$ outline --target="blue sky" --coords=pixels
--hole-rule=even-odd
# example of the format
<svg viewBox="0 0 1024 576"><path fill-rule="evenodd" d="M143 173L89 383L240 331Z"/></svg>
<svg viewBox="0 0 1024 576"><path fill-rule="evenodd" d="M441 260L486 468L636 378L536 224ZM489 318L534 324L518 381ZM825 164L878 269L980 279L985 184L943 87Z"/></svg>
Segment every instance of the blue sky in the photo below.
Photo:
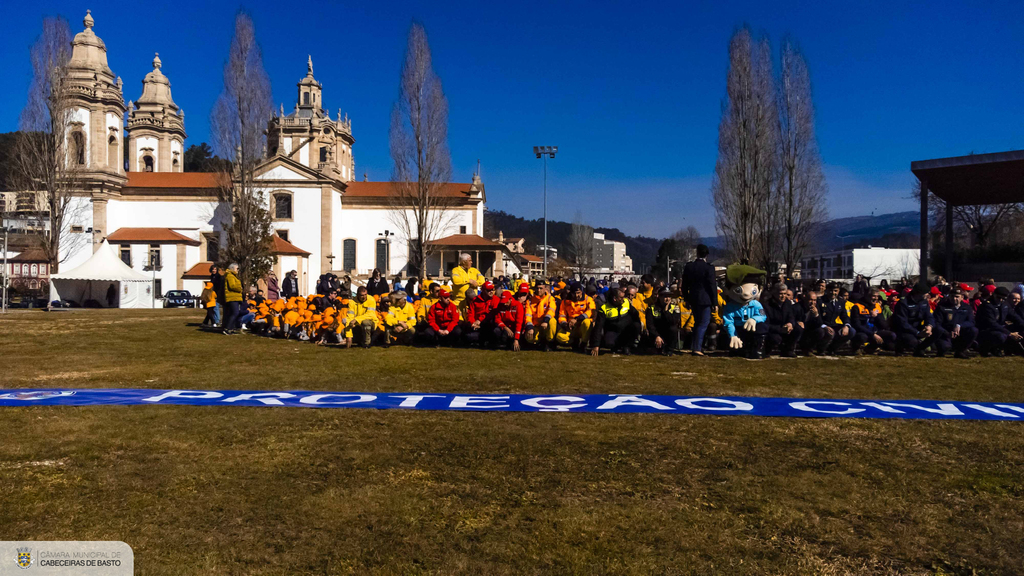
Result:
<svg viewBox="0 0 1024 576"><path fill-rule="evenodd" d="M783 35L791 35L805 51L814 84L819 142L829 184L831 212L836 217L914 209L908 197L911 160L1024 148L1024 2L664 2L317 2L117 3L117 1L7 3L0 25L0 49L7 81L0 86L0 131L15 130L30 78L28 50L46 15L64 14L77 34L87 7L93 11L96 33L106 42L110 67L124 79L127 98L137 98L155 52L159 52L177 103L185 109L189 145L207 140L209 111L222 86L221 76L236 11L243 6L253 15L277 103L290 108L309 53L333 116L339 108L353 119L357 173L376 181L389 178L387 131L409 24L414 18L425 25L450 105L449 138L456 178L467 182L480 158L490 206L530 218L541 216L542 165L531 153L533 144L559 145L561 154L549 164L549 217L570 221L577 209L594 225L620 228L629 233L663 236L691 224L709 236L715 229L708 191L717 151L717 129L724 90L729 36L742 24L769 35L776 47Z"/></svg>

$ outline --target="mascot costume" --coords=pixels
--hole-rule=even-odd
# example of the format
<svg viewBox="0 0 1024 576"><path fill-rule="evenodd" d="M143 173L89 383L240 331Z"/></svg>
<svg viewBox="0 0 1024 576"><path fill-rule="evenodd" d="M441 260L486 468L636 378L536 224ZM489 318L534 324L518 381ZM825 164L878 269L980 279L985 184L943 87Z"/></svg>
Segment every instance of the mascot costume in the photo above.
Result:
<svg viewBox="0 0 1024 576"><path fill-rule="evenodd" d="M726 281L724 294L729 301L722 312L722 320L729 337L729 346L736 354L742 349L747 359L761 359L761 351L768 329L767 318L762 306L757 299L760 295L761 283L766 272L748 265L731 265L726 270Z"/></svg>

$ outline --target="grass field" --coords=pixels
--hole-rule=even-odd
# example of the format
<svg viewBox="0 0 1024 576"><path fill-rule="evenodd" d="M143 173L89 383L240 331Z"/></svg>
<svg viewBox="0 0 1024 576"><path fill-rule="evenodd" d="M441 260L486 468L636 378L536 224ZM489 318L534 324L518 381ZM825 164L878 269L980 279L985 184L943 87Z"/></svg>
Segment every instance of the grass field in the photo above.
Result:
<svg viewBox="0 0 1024 576"><path fill-rule="evenodd" d="M0 540L124 540L134 548L137 574L1024 574L1024 424L1011 422L814 419L628 414L481 413L219 407L140 406L0 408ZM433 349L343 350L243 336L226 337L197 331L197 311L16 312L0 319L0 387L121 387L497 393L629 393L999 401L1024 402L1021 359L814 358L752 362L722 358L600 357L555 353Z"/></svg>

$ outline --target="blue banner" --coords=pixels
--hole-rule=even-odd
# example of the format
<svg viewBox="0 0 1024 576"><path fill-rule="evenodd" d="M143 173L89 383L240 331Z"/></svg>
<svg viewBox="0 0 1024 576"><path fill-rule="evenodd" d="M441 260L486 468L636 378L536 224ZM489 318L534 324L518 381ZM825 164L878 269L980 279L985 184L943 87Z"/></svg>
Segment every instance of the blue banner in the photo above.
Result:
<svg viewBox="0 0 1024 576"><path fill-rule="evenodd" d="M1002 420L1019 421L1024 419L1024 404L1012 403L906 400L872 400L678 396L613 394L591 395L526 395L334 392L308 391L176 390L143 389L0 389L0 406L178 405L319 408L357 408L491 412L561 412L743 415L781 417L983 420Z"/></svg>

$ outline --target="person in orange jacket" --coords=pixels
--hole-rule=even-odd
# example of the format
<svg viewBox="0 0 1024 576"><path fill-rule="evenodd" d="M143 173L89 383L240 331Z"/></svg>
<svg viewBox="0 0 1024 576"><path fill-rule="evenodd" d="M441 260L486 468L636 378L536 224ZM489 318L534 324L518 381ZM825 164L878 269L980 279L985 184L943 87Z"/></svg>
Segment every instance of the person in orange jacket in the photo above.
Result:
<svg viewBox="0 0 1024 576"><path fill-rule="evenodd" d="M216 294L212 282L209 281L204 283L204 288L201 294L200 299L206 311L206 315L202 323L203 326L215 326L216 314Z"/></svg>
<svg viewBox="0 0 1024 576"><path fill-rule="evenodd" d="M558 311L554 297L549 294L549 287L543 279L537 281L535 288L536 294L529 297L526 306L527 312L526 341L532 345L541 345L543 351L549 351L554 344L558 321Z"/></svg>
<svg viewBox="0 0 1024 576"><path fill-rule="evenodd" d="M575 284L569 291L569 297L563 299L559 312L559 322L555 340L558 344L565 345L585 351L593 321L594 312L596 307L593 299L585 295L581 285Z"/></svg>

